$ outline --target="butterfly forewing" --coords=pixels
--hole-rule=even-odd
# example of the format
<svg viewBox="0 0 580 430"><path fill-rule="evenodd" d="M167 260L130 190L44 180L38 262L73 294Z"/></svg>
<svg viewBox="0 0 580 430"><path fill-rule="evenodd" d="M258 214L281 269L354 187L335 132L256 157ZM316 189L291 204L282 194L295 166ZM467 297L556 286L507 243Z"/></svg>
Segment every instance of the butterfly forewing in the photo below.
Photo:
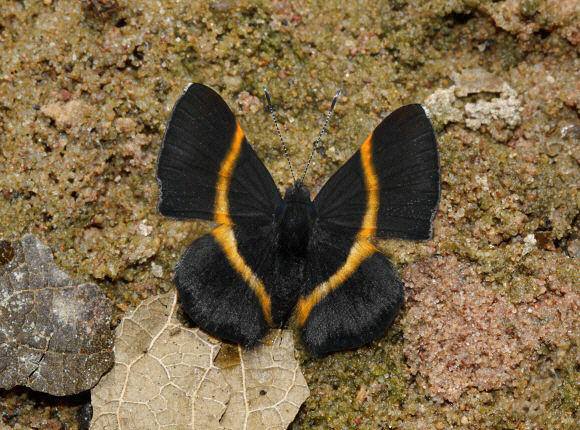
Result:
<svg viewBox="0 0 580 430"><path fill-rule="evenodd" d="M371 171L376 180L378 210L374 222L373 235L382 238L394 238L424 240L432 237L432 222L439 202L440 182L438 150L434 130L423 106L416 104L401 107L385 118L369 137L362 147L331 177L318 194L314 202L318 213L318 225L322 228L354 236L360 229L367 211L367 206L372 187L366 179ZM366 164L361 157L361 151L366 146L368 150Z"/></svg>
<svg viewBox="0 0 580 430"><path fill-rule="evenodd" d="M157 176L160 189L159 212L168 217L180 219L198 219L219 221L219 215L226 215L233 223L266 225L271 223L273 211L281 200L280 194L271 176L246 140L233 114L223 99L214 90L199 84L190 84L176 104L170 118L164 138L157 165ZM228 191L221 205L217 195L220 189Z"/></svg>

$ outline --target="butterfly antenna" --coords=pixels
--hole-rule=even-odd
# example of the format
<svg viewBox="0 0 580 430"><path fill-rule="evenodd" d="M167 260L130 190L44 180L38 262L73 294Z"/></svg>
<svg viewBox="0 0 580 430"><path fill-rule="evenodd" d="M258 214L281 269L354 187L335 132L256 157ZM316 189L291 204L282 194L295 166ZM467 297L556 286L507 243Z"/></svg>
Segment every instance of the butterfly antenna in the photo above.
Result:
<svg viewBox="0 0 580 430"><path fill-rule="evenodd" d="M313 149L311 153L307 164L304 171L301 181L303 182L308 169L313 157L314 153L318 147L322 136L328 123L330 117L333 111L339 96L342 91L338 90L335 95L332 101L331 106L321 130L316 141L315 141Z"/></svg>
<svg viewBox="0 0 580 430"><path fill-rule="evenodd" d="M285 144L282 137L280 130L278 126L273 107L271 101L269 93L264 85L264 90L265 96L267 100L268 106L278 134L284 150L285 155L289 164L290 169L294 183L296 181L293 169L289 155Z"/></svg>

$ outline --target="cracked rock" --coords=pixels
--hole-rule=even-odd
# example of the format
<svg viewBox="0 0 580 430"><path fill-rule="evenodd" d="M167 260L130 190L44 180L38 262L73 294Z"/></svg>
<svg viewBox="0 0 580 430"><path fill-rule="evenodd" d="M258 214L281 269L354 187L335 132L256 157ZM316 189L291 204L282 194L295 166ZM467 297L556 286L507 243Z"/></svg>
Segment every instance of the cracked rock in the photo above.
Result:
<svg viewBox="0 0 580 430"><path fill-rule="evenodd" d="M31 235L20 238L0 241L0 388L10 389L18 385L24 385L34 390L56 395L71 395L90 389L113 364L113 334L110 328L111 310L110 302L96 285L88 283L79 283L71 278L54 264L50 249Z"/></svg>

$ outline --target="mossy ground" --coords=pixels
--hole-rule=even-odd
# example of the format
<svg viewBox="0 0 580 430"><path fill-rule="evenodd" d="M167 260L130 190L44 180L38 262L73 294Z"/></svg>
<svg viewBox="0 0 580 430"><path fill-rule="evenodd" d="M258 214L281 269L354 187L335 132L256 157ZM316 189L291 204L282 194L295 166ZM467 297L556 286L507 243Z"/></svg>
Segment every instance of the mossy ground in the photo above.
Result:
<svg viewBox="0 0 580 430"><path fill-rule="evenodd" d="M205 225L164 220L156 212L155 162L170 109L187 82L198 81L217 89L237 114L248 138L282 189L290 183L289 171L270 118L263 108L262 86L267 83L296 170L301 172L336 89L344 91L305 182L315 193L333 171L343 163L387 113L404 103L419 102L454 83L453 75L467 69L484 68L514 89L521 107L518 126L509 126L499 117L479 127L467 127L463 120L445 121L435 117L440 144L443 188L434 241L420 244L392 241L379 244L399 267L449 254L473 265L492 291L517 303L532 302L543 294L579 293L580 183L579 114L580 10L576 1L512 0L493 2L488 0L269 2L211 2L107 0L25 0L0 4L0 231L4 237L32 232L52 248L57 263L74 277L98 283L116 305L115 323L144 296L171 288L172 268L188 243L209 228ZM312 394L291 428L446 428L456 426L479 428L574 428L579 403L578 326L568 349L546 347L510 386L482 392L471 387L457 402L438 403L431 398L422 374L409 374L403 349L405 328L399 318L385 336L366 347L313 361L300 352ZM79 428L76 399L67 406L19 391L2 393L0 401L4 425L49 428ZM496 95L482 93L455 100L453 107L463 111L467 103L492 100Z"/></svg>

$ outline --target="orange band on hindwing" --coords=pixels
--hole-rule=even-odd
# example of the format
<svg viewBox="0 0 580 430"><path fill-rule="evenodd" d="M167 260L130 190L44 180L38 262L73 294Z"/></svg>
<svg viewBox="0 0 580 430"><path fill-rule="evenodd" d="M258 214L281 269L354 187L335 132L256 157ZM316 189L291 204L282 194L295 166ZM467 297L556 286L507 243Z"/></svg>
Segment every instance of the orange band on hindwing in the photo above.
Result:
<svg viewBox="0 0 580 430"><path fill-rule="evenodd" d="M374 236L380 203L379 195L380 189L380 183L372 162L372 133L359 149L361 161L361 165L364 176L367 199L365 213L355 240L344 264L331 276L327 280L316 286L307 297L299 299L297 306L299 325L304 325L313 307L332 291L344 283L358 268L363 261L378 251L368 240Z"/></svg>
<svg viewBox="0 0 580 430"><path fill-rule="evenodd" d="M234 224L230 216L228 198L228 191L235 168L238 159L241 151L244 139L244 135L238 123L236 121L236 129L229 150L221 164L216 187L216 191L214 207L214 222L221 224L211 232L215 240L221 247L232 267L250 287L259 299L264 315L268 324L272 325L271 312L271 300L262 282L259 278L246 263L243 257L239 252L233 228Z"/></svg>

